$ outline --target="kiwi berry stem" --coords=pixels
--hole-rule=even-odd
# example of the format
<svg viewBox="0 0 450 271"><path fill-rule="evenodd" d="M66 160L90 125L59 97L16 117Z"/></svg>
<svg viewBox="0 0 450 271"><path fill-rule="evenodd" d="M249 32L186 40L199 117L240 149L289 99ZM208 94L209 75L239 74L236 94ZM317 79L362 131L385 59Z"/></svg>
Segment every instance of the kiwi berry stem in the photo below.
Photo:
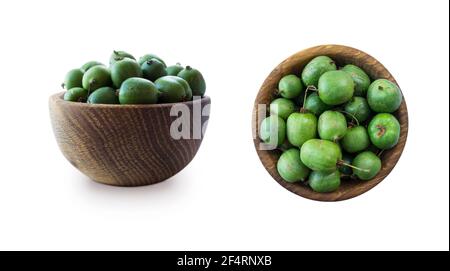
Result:
<svg viewBox="0 0 450 271"><path fill-rule="evenodd" d="M315 91L317 91L317 88L315 86L311 85L307 86L307 87L305 91L303 102L302 109L305 107L305 104L307 96L308 90Z"/></svg>
<svg viewBox="0 0 450 271"><path fill-rule="evenodd" d="M386 130L386 128L384 126L380 125L376 125L376 127L378 130L377 136L381 137L382 136L385 134Z"/></svg>
<svg viewBox="0 0 450 271"><path fill-rule="evenodd" d="M338 161L338 165L342 165L347 166L351 168L366 172L370 172L369 171L368 169L364 169L357 167L354 166L343 161L344 160L339 160L341 161Z"/></svg>
<svg viewBox="0 0 450 271"><path fill-rule="evenodd" d="M359 122L358 119L354 116L355 115L348 112L341 110L339 112L346 114L352 117L352 119L356 122L357 126L359 126Z"/></svg>

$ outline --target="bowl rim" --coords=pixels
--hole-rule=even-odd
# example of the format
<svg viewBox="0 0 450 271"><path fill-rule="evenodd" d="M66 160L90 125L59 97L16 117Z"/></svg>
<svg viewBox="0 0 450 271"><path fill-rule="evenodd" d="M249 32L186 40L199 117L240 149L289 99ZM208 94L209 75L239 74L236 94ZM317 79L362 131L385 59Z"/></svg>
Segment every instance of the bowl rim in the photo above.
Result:
<svg viewBox="0 0 450 271"><path fill-rule="evenodd" d="M180 104L190 105L194 103L199 103L210 102L210 96L203 96L202 98L183 102L167 103L145 104L89 104L85 102L80 102L64 101L63 97L66 91L62 91L54 94L49 97L49 101L54 101L62 104L66 106L82 107L91 108L126 108L131 109L136 108L134 109L145 108L164 108L171 107L175 105Z"/></svg>
<svg viewBox="0 0 450 271"><path fill-rule="evenodd" d="M316 201L327 202L332 202L348 200L364 194L379 184L389 175L400 159L406 145L408 133L409 121L407 106L405 97L401 88L394 77L384 65L374 57L365 52L350 46L335 44L324 44L306 48L296 52L287 57L271 70L264 80L255 98L252 113L252 131L255 150L262 165L272 178L276 182L285 189L303 198ZM353 189L354 193L339 193L338 190L332 193L321 193L315 192L311 189L301 184L289 183L282 180L277 171L275 162L275 169L269 169L269 165L265 161L268 153L276 150L265 151L258 148L260 141L258 129L259 125L257 117L258 113L258 105L262 91L271 81L271 77L278 73L278 70L281 70L283 65L290 60L296 59L300 55L308 52L323 49L327 49L334 48L340 50L349 50L366 56L368 60L372 60L383 69L386 71L389 76L399 87L403 98L401 106L403 109L403 122L397 117L401 126L405 125L405 129L402 129L400 133L399 144L388 150L396 152L392 155L396 158L386 167L385 173L381 176L377 175L373 179L362 182L366 184L360 187L356 186ZM399 109L391 114L399 114ZM319 56L319 53L314 56ZM370 78L375 80L376 78ZM301 188L296 187L301 186Z"/></svg>

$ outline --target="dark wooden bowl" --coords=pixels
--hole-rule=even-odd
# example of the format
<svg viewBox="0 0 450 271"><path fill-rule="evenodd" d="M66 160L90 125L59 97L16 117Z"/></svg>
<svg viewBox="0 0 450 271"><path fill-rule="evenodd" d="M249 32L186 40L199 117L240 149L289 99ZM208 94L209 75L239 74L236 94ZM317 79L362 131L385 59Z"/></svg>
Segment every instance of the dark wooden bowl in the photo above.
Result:
<svg viewBox="0 0 450 271"><path fill-rule="evenodd" d="M378 184L389 174L396 164L400 157L406 142L408 130L408 115L406 103L404 98L400 107L394 115L397 117L401 125L401 132L399 142L394 148L384 151L381 156L382 164L382 168L378 174L372 179L368 181L348 180L343 180L341 186L337 191L330 193L319 193L315 192L306 185L301 183L289 183L283 180L277 171L276 165L281 152L276 150L268 151L259 149L260 140L258 135L259 129L259 125L262 119L257 119L258 114L265 114L265 112L258 112L258 104L265 104L268 106L273 99L276 98L276 90L278 82L284 75L293 73L299 75L306 64L315 57L321 55L326 55L330 57L340 66L347 64L353 64L358 66L365 70L372 79L385 78L395 82L394 78L389 72L381 63L371 56L357 49L345 46L337 45L323 45L310 48L299 52L291 56L278 65L268 76L260 89L255 101L253 111L253 128L254 144L259 157L264 166L273 178L282 186L292 192L306 198L322 201L336 201L348 199L359 195L369 190Z"/></svg>
<svg viewBox="0 0 450 271"><path fill-rule="evenodd" d="M93 180L101 183L118 186L137 186L153 184L168 179L184 168L194 157L203 139L173 139L170 134L170 126L177 117L170 116L170 111L173 104L135 105L94 105L83 103L69 102L62 100L63 92L50 97L49 102L51 122L57 142L64 156L78 169ZM183 103L190 109L191 125L190 129L192 138L193 122L192 117L193 105L201 102L201 109L210 104L210 97L205 97L201 99ZM208 116L203 116L201 123L207 125Z"/></svg>

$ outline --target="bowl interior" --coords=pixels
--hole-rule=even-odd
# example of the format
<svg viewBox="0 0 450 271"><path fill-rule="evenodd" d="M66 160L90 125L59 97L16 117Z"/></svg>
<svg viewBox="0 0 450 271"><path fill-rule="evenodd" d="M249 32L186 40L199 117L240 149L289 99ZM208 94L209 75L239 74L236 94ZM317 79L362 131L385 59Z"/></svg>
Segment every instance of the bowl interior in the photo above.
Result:
<svg viewBox="0 0 450 271"><path fill-rule="evenodd" d="M264 115L264 108L257 106L262 104L269 105L271 101L277 97L276 90L278 82L284 75L293 73L299 75L306 64L315 57L321 55L326 55L332 58L336 63L338 67L348 64L353 64L359 66L370 76L372 80L376 79L383 78L396 82L394 78L389 72L381 63L371 56L357 49L345 46L337 45L323 45L310 48L299 52L291 56L278 65L270 74L264 82L255 100L253 112L253 134L255 147L261 161L267 170L278 183L290 191L297 194L310 199L324 201L335 201L348 199L361 194L369 190L382 181L390 172L394 167L400 157L405 145L408 131L408 116L406 104L404 97L401 106L394 114L400 122L401 128L401 132L399 142L394 148L384 151L381 156L382 164L382 168L378 174L372 179L368 181L362 181L347 179L343 179L340 187L337 191L329 193L317 193L311 190L307 185L300 183L291 183L285 182L277 172L276 165L281 152L277 150L262 150L259 148L260 140L258 136L259 126L262 120L257 117Z"/></svg>

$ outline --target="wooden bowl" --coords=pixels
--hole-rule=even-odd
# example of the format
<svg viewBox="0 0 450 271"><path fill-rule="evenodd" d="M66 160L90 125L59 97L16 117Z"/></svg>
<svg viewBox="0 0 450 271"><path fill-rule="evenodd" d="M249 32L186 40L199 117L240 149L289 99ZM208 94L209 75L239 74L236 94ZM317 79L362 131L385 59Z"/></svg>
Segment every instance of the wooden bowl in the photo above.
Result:
<svg viewBox="0 0 450 271"><path fill-rule="evenodd" d="M63 92L50 97L49 102L51 122L57 142L63 154L71 164L93 180L101 183L118 186L137 186L153 184L168 179L184 168L194 157L202 141L202 136L193 137L193 113L197 118L201 118L201 127L206 128L208 116L199 116L193 108L201 108L200 114L206 106L210 106L210 97L205 97L201 99L182 103L190 109L190 139L173 139L170 133L170 126L177 116L170 116L170 110L174 104L134 105L95 105L83 103L69 102L63 100Z"/></svg>
<svg viewBox="0 0 450 271"><path fill-rule="evenodd" d="M276 90L278 82L283 76L291 73L299 75L306 64L315 57L321 55L326 55L332 58L338 66L343 66L346 64L353 64L362 68L372 79L385 78L394 82L394 78L389 72L381 63L371 56L357 49L345 46L337 45L321 45L301 51L291 56L278 65L268 76L261 87L255 101L253 111L253 132L254 144L259 157L266 169L275 180L283 187L294 193L309 199L324 201L336 201L348 199L359 195L369 190L378 184L389 174L396 164L400 157L406 142L408 130L408 115L406 103L404 97L400 107L394 114L400 122L401 128L401 132L398 144L394 148L384 151L381 156L382 163L382 167L379 173L372 179L368 181L348 180L343 180L340 187L337 191L329 193L319 193L315 192L305 184L299 183L289 183L283 180L277 171L276 165L281 152L276 150L260 150L259 145L261 141L258 136L260 123L263 119L257 119L257 116L265 115L267 112L261 112L263 108L258 108L258 104L264 104L268 106L273 99L277 97Z"/></svg>

